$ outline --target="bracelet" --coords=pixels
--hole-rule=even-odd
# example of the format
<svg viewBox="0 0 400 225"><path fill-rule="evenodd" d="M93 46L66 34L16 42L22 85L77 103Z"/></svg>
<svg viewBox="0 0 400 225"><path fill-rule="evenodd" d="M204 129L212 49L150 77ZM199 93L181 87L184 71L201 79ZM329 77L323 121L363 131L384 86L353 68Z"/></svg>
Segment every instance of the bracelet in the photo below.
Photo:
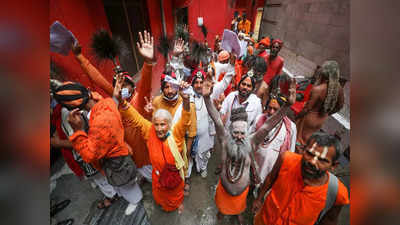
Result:
<svg viewBox="0 0 400 225"><path fill-rule="evenodd" d="M127 110L129 108L129 104L126 100L122 100L124 101L120 104L121 109L123 110Z"/></svg>

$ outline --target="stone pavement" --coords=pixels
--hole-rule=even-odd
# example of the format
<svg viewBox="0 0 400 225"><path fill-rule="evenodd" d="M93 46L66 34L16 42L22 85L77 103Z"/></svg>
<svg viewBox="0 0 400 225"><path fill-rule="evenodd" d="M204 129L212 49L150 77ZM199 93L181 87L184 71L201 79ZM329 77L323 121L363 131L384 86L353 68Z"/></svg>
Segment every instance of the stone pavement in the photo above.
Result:
<svg viewBox="0 0 400 225"><path fill-rule="evenodd" d="M97 201L103 197L98 188L93 189L89 181L85 180L81 181L72 174L68 173L68 169L61 158L57 164L58 169L53 169L52 174L54 174L58 171L67 171L56 180L56 185L50 197L56 201L54 202L59 202L65 199L70 199L72 203L54 217L56 220L63 220L69 218L74 218L74 225L103 225L110 224L114 225L125 224L180 225L212 225L217 224L216 214L217 210L214 201L214 197L217 181L217 177L214 173L215 169L220 158L219 152L214 152L209 163L208 176L205 180L193 170L191 180L191 185L190 196L184 199L184 211L180 215L176 212L164 212L153 200L151 192L151 184L145 183L142 188L144 196L142 203L132 215L127 218L124 214L125 207L128 203L123 199L118 200L109 208L104 210L100 210L96 208ZM348 186L350 182L349 164L338 168L336 172L341 180ZM349 225L349 207L345 207L342 211L339 220L339 225ZM225 225L237 224L235 219L231 217L225 217L220 224ZM247 224L252 224L253 217L248 207L244 214ZM248 197L248 206L251 206L252 201L252 197Z"/></svg>

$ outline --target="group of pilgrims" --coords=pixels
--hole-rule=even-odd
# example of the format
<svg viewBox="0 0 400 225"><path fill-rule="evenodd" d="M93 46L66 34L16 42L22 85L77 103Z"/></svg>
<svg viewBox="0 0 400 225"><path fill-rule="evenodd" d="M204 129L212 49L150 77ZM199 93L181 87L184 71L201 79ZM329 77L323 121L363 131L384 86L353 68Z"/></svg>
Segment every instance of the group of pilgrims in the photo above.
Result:
<svg viewBox="0 0 400 225"><path fill-rule="evenodd" d="M118 63L120 48L119 41L103 29L93 34L91 49L100 58L114 62L113 80L109 81L85 56L86 50L77 42L70 47L76 61L93 84L104 92L103 96L75 81L51 79L51 123L55 128L51 138L51 146L60 148L68 167L79 177L89 179L97 185L105 197L96 206L100 209L107 208L120 197L129 202L124 214L133 214L143 196L142 189L144 182L150 182L155 203L165 211L184 211L183 199L190 198L190 179L193 169L204 179L211 172L216 173L218 177L214 200L218 211L216 215L219 221L225 216L234 216L240 224L331 224L336 222L342 206L350 203L347 189L331 172L338 164L338 159L343 151L338 137L320 131L328 116L339 111L343 106L343 85L340 81L339 64L335 61L327 61L316 68L314 74L299 82L283 72L284 60L279 54L284 42L268 36L256 41L245 33L235 33L240 45L240 51L225 49L224 37L217 36L211 49L206 41L198 42L191 37L186 25L177 30L174 39L160 38L157 48L152 35L146 31L138 33L137 49L144 62L138 75L129 74ZM166 60L162 74L153 74L153 68L157 64L156 48L162 53ZM152 97L152 80L160 76L160 95ZM209 171L208 161L217 154L219 159L216 171ZM243 213L248 206L254 213L254 221L245 221ZM247 205L247 198L253 198L252 205ZM329 194L334 191L333 200ZM135 83L136 76L141 78Z"/></svg>

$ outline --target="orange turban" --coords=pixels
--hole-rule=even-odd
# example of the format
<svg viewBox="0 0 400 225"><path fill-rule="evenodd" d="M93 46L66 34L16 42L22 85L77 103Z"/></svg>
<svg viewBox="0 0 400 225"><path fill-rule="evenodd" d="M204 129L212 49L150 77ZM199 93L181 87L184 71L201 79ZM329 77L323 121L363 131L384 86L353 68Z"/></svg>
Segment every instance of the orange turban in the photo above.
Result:
<svg viewBox="0 0 400 225"><path fill-rule="evenodd" d="M230 55L229 54L226 50L221 51L218 55L218 60L219 62L229 59Z"/></svg>
<svg viewBox="0 0 400 225"><path fill-rule="evenodd" d="M250 56L251 55L253 54L253 47L252 46L248 46L247 49L247 50Z"/></svg>
<svg viewBox="0 0 400 225"><path fill-rule="evenodd" d="M269 37L266 37L260 41L257 45L256 48L258 48L260 44L262 44L268 47L269 45L270 47L270 41Z"/></svg>

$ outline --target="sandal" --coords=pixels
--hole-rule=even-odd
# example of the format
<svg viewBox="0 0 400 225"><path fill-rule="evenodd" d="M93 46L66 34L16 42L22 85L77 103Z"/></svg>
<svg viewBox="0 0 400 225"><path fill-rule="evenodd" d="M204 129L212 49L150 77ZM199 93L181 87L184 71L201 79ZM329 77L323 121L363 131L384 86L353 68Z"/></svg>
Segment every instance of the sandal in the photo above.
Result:
<svg viewBox="0 0 400 225"><path fill-rule="evenodd" d="M188 196L189 195L190 187L190 180L189 179L185 179L184 192L184 196Z"/></svg>
<svg viewBox="0 0 400 225"><path fill-rule="evenodd" d="M113 195L115 196L111 198L106 197L102 198L104 199L98 203L97 206L98 209L104 209L110 207L114 201L115 201L119 198L118 197L117 195ZM107 202L109 203L106 203Z"/></svg>

